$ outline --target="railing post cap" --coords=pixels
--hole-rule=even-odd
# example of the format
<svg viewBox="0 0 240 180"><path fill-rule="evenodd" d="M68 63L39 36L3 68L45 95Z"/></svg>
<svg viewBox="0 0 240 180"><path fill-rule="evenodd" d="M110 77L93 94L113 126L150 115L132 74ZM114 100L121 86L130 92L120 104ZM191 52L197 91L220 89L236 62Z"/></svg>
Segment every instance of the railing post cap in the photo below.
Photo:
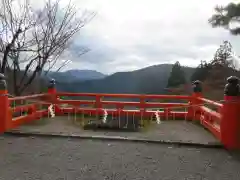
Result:
<svg viewBox="0 0 240 180"><path fill-rule="evenodd" d="M55 78L54 80L53 78L49 80L49 83L48 88L54 88L56 83Z"/></svg>
<svg viewBox="0 0 240 180"><path fill-rule="evenodd" d="M197 93L201 93L202 91L202 82L198 80L194 80L196 81L192 82L193 88L193 92Z"/></svg>
<svg viewBox="0 0 240 180"><path fill-rule="evenodd" d="M4 74L0 73L0 90L4 90L8 88L7 87L6 78Z"/></svg>
<svg viewBox="0 0 240 180"><path fill-rule="evenodd" d="M227 78L227 82L231 84L238 84L239 82L239 78L235 76L231 76Z"/></svg>
<svg viewBox="0 0 240 180"><path fill-rule="evenodd" d="M203 83L199 80L195 80L195 82L194 80L192 84L197 85L199 85Z"/></svg>
<svg viewBox="0 0 240 180"><path fill-rule="evenodd" d="M224 91L224 95L227 96L239 96L240 92L239 94L240 87L239 89L239 78L235 76L231 76L227 78L227 84L225 86Z"/></svg>
<svg viewBox="0 0 240 180"><path fill-rule="evenodd" d="M49 79L51 80L48 82L53 83L55 84L55 79L51 78L53 79Z"/></svg>

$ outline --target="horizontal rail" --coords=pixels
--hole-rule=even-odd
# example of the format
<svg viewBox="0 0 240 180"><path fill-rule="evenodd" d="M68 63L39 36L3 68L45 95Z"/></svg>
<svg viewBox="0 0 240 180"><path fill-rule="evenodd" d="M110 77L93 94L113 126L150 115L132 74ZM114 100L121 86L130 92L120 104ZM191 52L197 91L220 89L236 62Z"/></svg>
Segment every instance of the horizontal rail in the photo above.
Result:
<svg viewBox="0 0 240 180"><path fill-rule="evenodd" d="M22 111L28 111L34 107L36 105L32 104L27 104L29 105L21 105L11 108L13 113L19 112Z"/></svg>
<svg viewBox="0 0 240 180"><path fill-rule="evenodd" d="M188 100L192 97L191 96L185 95L156 95L138 94L111 94L97 93L99 94L93 93L73 93L63 92L59 92L58 94L57 92L57 96L80 96L97 97L105 97L122 98L142 98L147 99L145 98L154 99L183 99Z"/></svg>
<svg viewBox="0 0 240 180"><path fill-rule="evenodd" d="M223 104L210 100L205 98L200 98L199 96L198 100L203 101L201 102L205 103L216 106L216 107L221 108L223 107Z"/></svg>
<svg viewBox="0 0 240 180"><path fill-rule="evenodd" d="M104 105L117 105L117 106L121 105L130 106L135 106L143 108L155 108L153 107L157 108L157 107L161 108L165 107L164 108L168 107L166 108L173 107L186 107L189 105L186 103L151 103L147 102L143 103L137 102L126 102L110 101L102 101L101 103Z"/></svg>
<svg viewBox="0 0 240 180"><path fill-rule="evenodd" d="M199 108L204 114L205 115L210 116L210 119L216 121L218 123L222 122L221 121L221 114L213 110L211 110L211 109L204 106L200 106Z"/></svg>
<svg viewBox="0 0 240 180"><path fill-rule="evenodd" d="M100 104L103 105L107 105L124 106L134 106L144 108L162 108L179 107L187 107L190 105L187 103L162 103L144 102L145 103L137 102L130 102L112 101L100 101ZM84 105L89 104L93 105L97 102L96 101L86 100L60 100L56 103L59 104L69 104L77 106L80 105Z"/></svg>
<svg viewBox="0 0 240 180"><path fill-rule="evenodd" d="M34 114L25 115L13 118L11 124L11 128L15 128L25 123L31 122L36 120L40 119L40 118L48 115L48 111L46 110L40 110L33 113Z"/></svg>
<svg viewBox="0 0 240 180"><path fill-rule="evenodd" d="M79 105L94 104L95 104L95 100L90 101L92 100L59 100L55 102L57 103L55 104L68 104L78 106Z"/></svg>
<svg viewBox="0 0 240 180"><path fill-rule="evenodd" d="M14 101L25 100L31 99L38 98L48 97L50 95L48 94L35 94L35 95L21 96L20 96L9 98L10 101Z"/></svg>
<svg viewBox="0 0 240 180"><path fill-rule="evenodd" d="M204 116L201 116L200 119L200 123L212 133L213 133L213 134L217 139L221 141L221 132L220 127L213 124L206 120Z"/></svg>
<svg viewBox="0 0 240 180"><path fill-rule="evenodd" d="M118 116L120 115L131 116L146 116L150 117L155 116L156 111L149 111L131 110L126 110L110 109L106 109L107 113L110 115ZM105 112L101 109L89 108L62 108L61 111L63 113L73 113L86 114L99 115L103 115L104 113ZM186 118L187 114L187 112L177 112L179 111L172 112L174 111L167 112L163 111L159 111L158 113L160 117L167 117L182 118Z"/></svg>

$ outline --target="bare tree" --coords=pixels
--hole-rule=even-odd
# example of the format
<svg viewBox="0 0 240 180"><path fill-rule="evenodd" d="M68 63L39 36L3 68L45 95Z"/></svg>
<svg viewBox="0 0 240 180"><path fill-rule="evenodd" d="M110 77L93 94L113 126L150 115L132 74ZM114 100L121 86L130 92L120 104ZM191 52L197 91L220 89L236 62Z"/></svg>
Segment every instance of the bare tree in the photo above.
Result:
<svg viewBox="0 0 240 180"><path fill-rule="evenodd" d="M30 28L34 26L34 22L32 20L30 11L31 11L29 6L28 5L28 0L27 0L22 4L18 4L19 6L19 11L15 10L15 14L13 8L17 1L9 0L1 0L0 17L0 21L1 25L0 26L0 37L1 35L0 42L0 51L2 52L3 56L1 63L0 73L5 73L6 67L8 63L8 58L13 48L16 44L17 41L21 39L20 36L21 34L25 34Z"/></svg>
<svg viewBox="0 0 240 180"><path fill-rule="evenodd" d="M76 8L70 3L66 7L62 8L59 0L53 2L48 0L41 9L32 9L28 0L24 0L24 3L21 3L21 9L18 13L14 13L14 0L2 0L3 7L0 11L0 20L2 24L1 26L2 30L0 31L1 49L3 56L1 63L1 73L5 72L7 66L8 64L13 71L14 86L15 94L20 95L38 76L39 78L46 68L45 74L56 65L61 56L73 41L73 37L97 14L93 12L84 11L80 17ZM84 54L90 50L83 48L78 50L80 55ZM60 68L67 64L68 60L59 66ZM18 80L17 81L17 76L21 78ZM24 66L23 70L20 66Z"/></svg>

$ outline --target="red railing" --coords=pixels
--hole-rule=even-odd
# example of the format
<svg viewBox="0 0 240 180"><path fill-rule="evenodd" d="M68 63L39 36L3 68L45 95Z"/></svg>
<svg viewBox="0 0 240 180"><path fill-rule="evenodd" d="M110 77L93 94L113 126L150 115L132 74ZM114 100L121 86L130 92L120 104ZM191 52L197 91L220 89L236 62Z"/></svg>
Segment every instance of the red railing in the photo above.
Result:
<svg viewBox="0 0 240 180"><path fill-rule="evenodd" d="M51 94L51 92L56 92L51 90L49 94L42 94L9 98L10 108L11 114L12 119L10 128L16 127L24 123L32 121L48 115L48 111L47 108L51 103L55 105L56 115L62 115L68 113L79 113L97 115L102 115L106 106L113 106L115 108L107 109L108 113L114 116L134 115L144 117L151 117L155 114L156 110L150 108L158 108L160 117L170 119L172 118L190 120L197 117L197 115L195 116L190 115L189 110L195 104L192 104L193 97L186 95L150 95L128 94L104 94L82 93L74 93L62 92ZM202 114L198 118L204 126L208 128L213 134L220 138L220 132L215 126L214 121L219 122L221 117L219 113L211 110L204 106L200 105L194 108ZM125 101L105 101L104 98L132 98L139 99L139 102ZM64 100L57 98L62 96L75 97L85 98L83 97L94 97L94 100ZM185 100L185 103L174 103L158 102L158 101L167 99L176 100ZM206 103L215 105L219 107L223 105L203 98L198 98L198 100ZM61 107L62 104L67 104L69 107ZM131 107L136 109L125 109L125 107ZM88 105L88 107L80 107L83 105ZM179 109L185 109L185 111L179 111ZM209 117L213 117L210 121ZM153 102L146 102L151 101Z"/></svg>
<svg viewBox="0 0 240 180"><path fill-rule="evenodd" d="M108 114L115 116L134 115L144 117L150 117L154 115L157 110L152 108L158 108L160 117L164 120L173 118L198 121L221 141L227 146L223 139L222 124L227 121L227 117L236 118L227 111L228 105L202 98L200 93L194 93L191 95L150 95L128 94L104 94L82 93L76 93L58 92L54 89L49 89L49 93L42 94L10 98L6 96L0 96L0 106L2 106L2 110L0 113L0 118L2 118L4 122L0 124L0 132L3 132L19 126L24 123L36 120L48 115L48 106L53 103L56 115L62 115L68 113L76 113L100 115L104 113L103 109L107 109ZM136 99L139 101L127 101L105 100L110 98L129 99ZM79 97L83 100L65 100L58 97ZM177 100L183 100L186 102L159 102L166 99ZM7 91L0 91L1 95L7 94ZM94 98L91 100L86 100L86 97ZM129 106L135 109L128 109ZM64 103L67 107L62 106ZM112 108L106 108L110 106Z"/></svg>
<svg viewBox="0 0 240 180"><path fill-rule="evenodd" d="M196 108L197 112L199 109L200 114L199 119L201 124L214 134L220 141L221 139L221 132L220 128L221 118L221 109L223 108L223 104L207 99L198 97L200 98L197 99L201 102L201 105ZM211 106L216 107L212 109L205 106ZM216 108L217 110L217 111L215 110Z"/></svg>
<svg viewBox="0 0 240 180"><path fill-rule="evenodd" d="M35 94L37 95L22 96L18 97L14 97L8 98L9 102L9 110L10 112L9 117L11 120L8 124L10 130L11 129L19 126L22 124L36 120L48 115L48 112L47 107L52 103L45 101L49 98L49 94Z"/></svg>
<svg viewBox="0 0 240 180"><path fill-rule="evenodd" d="M164 95L150 95L128 94L101 94L79 93L66 93L62 92L56 94L57 96L72 97L70 96L77 97L93 97L96 99L92 100L56 100L54 104L66 104L71 105L74 107L64 108L60 108L62 113L71 113L75 112L80 113L84 111L84 113L90 113L96 115L103 113L103 109L107 106L111 106L115 107L107 110L111 115L127 115L125 114L140 116L152 116L155 111L153 110L147 110L150 108L162 108L165 110L159 112L159 115L163 117L167 115L170 116L174 114L176 118L180 118L184 117L187 112L173 112L174 107L179 107L186 108L190 105L187 103L172 103L150 102L146 101L154 100L159 101L157 100L169 99L190 100L191 98L190 96L186 96ZM105 101L104 98L132 98L139 99L139 102L127 101ZM125 109L125 107L131 107L136 109L134 110ZM78 107L82 105L92 105L89 107Z"/></svg>

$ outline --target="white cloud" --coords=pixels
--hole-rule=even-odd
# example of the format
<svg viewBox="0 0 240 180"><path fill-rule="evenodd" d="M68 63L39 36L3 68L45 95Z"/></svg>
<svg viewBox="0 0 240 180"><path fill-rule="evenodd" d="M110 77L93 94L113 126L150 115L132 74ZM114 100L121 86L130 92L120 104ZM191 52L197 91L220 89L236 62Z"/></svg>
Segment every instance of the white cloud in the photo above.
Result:
<svg viewBox="0 0 240 180"><path fill-rule="evenodd" d="M210 60L216 50L222 41L226 40L230 40L234 47L237 54L240 53L239 37L231 36L228 31L221 29L213 29L208 23L208 19L214 12L213 8L217 4L226 4L230 2L229 0L173 0L169 1L163 0L76 0L74 3L80 8L98 12L96 18L84 28L79 39L76 43L82 45L86 45L93 50L89 53L79 58L70 65L66 68L93 69L106 73L110 73L118 71L132 70L155 64L170 63L177 61L184 65L194 66L198 64L200 60Z"/></svg>

